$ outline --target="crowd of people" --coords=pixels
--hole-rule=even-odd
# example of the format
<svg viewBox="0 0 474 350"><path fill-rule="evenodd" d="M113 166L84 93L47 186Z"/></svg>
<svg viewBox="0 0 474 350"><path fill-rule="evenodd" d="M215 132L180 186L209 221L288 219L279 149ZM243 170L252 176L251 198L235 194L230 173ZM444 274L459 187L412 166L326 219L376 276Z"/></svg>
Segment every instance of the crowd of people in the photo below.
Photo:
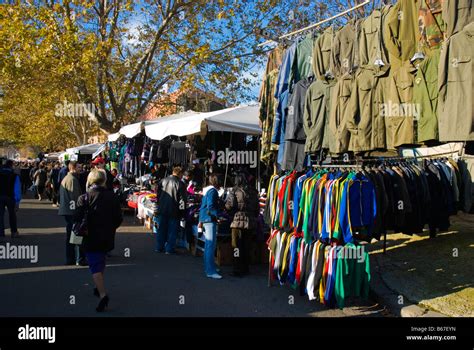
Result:
<svg viewBox="0 0 474 350"><path fill-rule="evenodd" d="M40 201L47 199L51 201L53 206L59 207L58 214L65 218L66 232L65 251L66 265L76 265L89 266L95 286L93 294L101 299L96 309L99 313L104 311L108 305L109 299L105 288L104 277L107 253L114 248L115 232L122 222L122 213L119 200L112 190L114 175L105 168L105 160L98 158L89 164L81 164L74 161L65 161L63 166L58 162L15 163L11 160L6 160L0 169L0 237L5 236L4 219L5 209L8 209L11 234L12 238L19 237L16 214L22 197L30 189L35 197ZM74 225L83 221L86 216L87 223L87 233L84 237L81 245L71 243Z"/></svg>
<svg viewBox="0 0 474 350"><path fill-rule="evenodd" d="M104 311L109 303L109 298L105 289L104 276L107 255L114 247L115 233L122 221L121 204L119 198L113 190L118 181L116 169L107 170L103 159L99 157L88 164L82 164L75 161L55 162L16 163L8 159L0 169L0 237L5 236L4 221L5 208L8 210L12 237L19 237L16 215L22 197L30 190L38 201L50 200L53 206L58 207L58 214L65 219L65 265L89 266L95 286L93 294L101 299L96 311ZM179 166L172 167L171 175L166 177L162 167L154 166L151 170L152 184L157 195L157 208L154 214L156 241L155 252L170 254L176 254L176 239L183 219L189 196L201 196L202 200L199 212L198 229L204 236L205 241L204 256L204 271L206 276L213 279L221 279L222 275L216 265L215 260L218 227L224 219L218 214L225 209L230 219L230 224L234 254L233 275L241 277L249 273L249 256L250 238L255 230L259 209L258 194L245 174L237 174L233 180L234 187L223 196L222 187L218 176L212 173L207 180L208 186L201 189L193 179L193 169L184 170ZM71 238L75 233L75 225L87 220L87 233L80 244L75 244Z"/></svg>
<svg viewBox="0 0 474 350"><path fill-rule="evenodd" d="M216 249L218 225L224 220L218 215L224 209L229 215L233 250L233 270L232 275L241 277L249 273L249 257L250 239L256 230L259 211L258 193L250 183L249 179L243 174L236 174L233 180L234 187L228 193L224 199L219 193L222 189L219 177L215 174L211 174L208 179L208 186L198 192L196 185L192 180L193 174L191 170L184 171L179 165L172 168L172 174L156 182L157 208L154 219L157 225L156 236L156 252L168 254L175 254L176 237L179 227L179 222L183 219L188 195L201 194L202 198L199 214L198 230L203 233L205 240L204 257L205 273L207 277L215 279L222 279L216 266L214 257Z"/></svg>

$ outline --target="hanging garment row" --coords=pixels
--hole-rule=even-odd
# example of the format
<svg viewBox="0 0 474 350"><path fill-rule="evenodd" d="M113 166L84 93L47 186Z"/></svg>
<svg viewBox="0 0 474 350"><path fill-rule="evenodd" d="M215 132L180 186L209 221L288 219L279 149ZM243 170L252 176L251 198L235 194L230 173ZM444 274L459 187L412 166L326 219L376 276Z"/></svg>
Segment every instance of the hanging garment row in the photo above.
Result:
<svg viewBox="0 0 474 350"><path fill-rule="evenodd" d="M274 175L270 181L264 214L266 223L273 228L267 244L271 253L270 277L282 285L287 284L312 300L317 300L330 307L344 307L347 296L367 297L370 283L370 262L363 241L369 242L374 238L378 239L389 230L410 234L422 232L427 224L432 238L438 230L449 230L449 216L456 214L457 210L467 208L466 203L470 201L470 177L462 160L442 159L430 159L419 165L410 161L375 161L373 165L358 169L337 168L312 170L302 174L295 171L280 175Z"/></svg>
<svg viewBox="0 0 474 350"><path fill-rule="evenodd" d="M351 296L367 298L369 293L370 275L370 265L369 256L363 246L357 246L353 244L348 244L344 246L329 245L319 240L307 243L300 235L277 230L273 230L267 243L272 255L270 270L272 279L278 280L281 285L287 284L300 291L300 295L307 295L310 300L318 300L329 307L336 307L343 308L347 297Z"/></svg>
<svg viewBox="0 0 474 350"><path fill-rule="evenodd" d="M334 154L388 149L435 140L444 142L474 140L472 104L464 102L473 100L472 71L474 44L474 5L472 0L430 1L400 0L394 5L386 5L374 11L365 19L349 21L342 29L328 28L319 35L308 35L297 40L285 50L279 46L270 53L260 94L261 110L260 117L263 131L261 159L268 163L276 161L282 169L303 169L306 155L327 149Z"/></svg>
<svg viewBox="0 0 474 350"><path fill-rule="evenodd" d="M109 142L107 155L108 159L111 163L111 169L117 169L122 175L139 177L146 174L146 164L161 164L180 165L183 167L188 167L190 160L190 147L187 142L175 141L169 139L158 141L154 141L146 137L140 136L129 139L122 138L115 142Z"/></svg>
<svg viewBox="0 0 474 350"><path fill-rule="evenodd" d="M307 244L319 239L325 242L339 244L356 243L360 241L370 242L374 238L378 240L388 231L401 232L406 234L421 233L427 224L431 235L435 237L437 230L445 231L450 227L449 217L466 208L465 202L470 200L470 196L465 195L470 180L462 163L450 159L443 160L427 160L423 166L409 162L385 163L357 170L333 169L310 170L306 173L293 172L285 174L272 176L270 180L265 211L265 222L275 229L301 234Z"/></svg>

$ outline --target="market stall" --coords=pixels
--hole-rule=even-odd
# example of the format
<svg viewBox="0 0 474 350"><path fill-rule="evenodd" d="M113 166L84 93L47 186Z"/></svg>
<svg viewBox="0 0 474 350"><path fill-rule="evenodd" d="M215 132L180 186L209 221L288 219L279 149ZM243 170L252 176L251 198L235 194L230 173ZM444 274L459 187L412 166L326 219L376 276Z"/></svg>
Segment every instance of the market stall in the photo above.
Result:
<svg viewBox="0 0 474 350"><path fill-rule="evenodd" d="M70 160L76 160L83 161L93 159L97 155L96 152L104 149L104 145L100 143L96 143L94 144L88 144L75 147L66 149L66 151L60 154L59 157L60 159L65 160L66 158Z"/></svg>
<svg viewBox="0 0 474 350"><path fill-rule="evenodd" d="M474 92L469 73L472 69L471 57L474 46L467 44L474 28L471 5L461 6L455 1L400 1L369 7L372 1L365 1L332 17L279 37L273 50L269 50L267 64L262 83L260 119L263 126L260 160L276 169L269 182L265 218L272 231L268 244L271 254L269 273L269 284L274 281L300 289L302 295L331 307L343 307L347 296L368 296L370 277L369 256L363 249L374 240L383 239L388 233L421 234L427 229L431 238L450 228L450 218L460 210L469 212L472 203L471 182L463 154L466 143L474 140L473 115L471 104ZM354 17L339 28L321 26L365 6L368 14L365 18ZM360 261L348 258L345 254L360 254Z"/></svg>
<svg viewBox="0 0 474 350"><path fill-rule="evenodd" d="M152 194L155 179L166 177L172 165L179 164L185 169L193 169L198 193L190 195L184 227L188 226L187 233L193 234L198 240L197 244L191 246L184 244L185 238L180 236L177 240L183 242L182 246L197 252L202 245L198 236L196 214L200 206L201 196L199 192L205 184L205 179L210 172L218 172L225 180L231 175L234 165L228 163L227 158L218 158L224 150L237 149L255 152L255 162L254 177L258 176L257 170L258 138L261 133L258 117L259 106L242 106L206 113L200 113L191 111L163 117L154 120L123 126L118 133L109 136L109 140L105 154L110 163L110 168L119 169L119 176L133 183L126 204L135 211L137 216L149 229L153 224L153 216L158 200ZM221 224L219 230L219 255L222 262L231 256L229 224ZM253 139L251 145L246 141L249 136ZM224 188L221 194L225 197L226 190ZM235 165L244 168L245 163ZM225 245L228 253L222 253Z"/></svg>

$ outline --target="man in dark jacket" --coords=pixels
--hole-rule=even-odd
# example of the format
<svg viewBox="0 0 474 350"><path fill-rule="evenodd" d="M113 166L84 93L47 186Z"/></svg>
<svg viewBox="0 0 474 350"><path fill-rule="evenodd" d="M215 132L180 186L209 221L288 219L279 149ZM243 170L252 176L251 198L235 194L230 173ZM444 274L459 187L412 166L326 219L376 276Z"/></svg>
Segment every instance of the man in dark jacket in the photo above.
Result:
<svg viewBox="0 0 474 350"><path fill-rule="evenodd" d="M72 161L68 163L68 169L69 171L60 184L59 193L60 202L58 215L64 216L66 223L66 265L79 265L83 264L83 257L78 247L70 243L70 238L72 231L74 222L74 218L77 213L77 201L82 193L79 181L77 177L76 168L76 162Z"/></svg>
<svg viewBox="0 0 474 350"><path fill-rule="evenodd" d="M68 175L69 171L69 160L66 160L64 163L64 165L60 170L58 174L57 184L61 184L62 180Z"/></svg>
<svg viewBox="0 0 474 350"><path fill-rule="evenodd" d="M154 230L156 234L156 252L163 252L166 248L166 254L171 254L175 253L176 239L179 219L183 217L187 198L185 184L181 181L182 173L182 167L174 167L172 175L160 181L156 189L158 201L158 209L156 214L154 220L158 225L158 229Z"/></svg>
<svg viewBox="0 0 474 350"><path fill-rule="evenodd" d="M4 167L0 171L0 237L5 237L4 226L4 220L5 208L8 209L11 234L12 238L18 237L16 211L21 199L21 185L19 176L15 174L12 167L13 165L13 161L7 160Z"/></svg>

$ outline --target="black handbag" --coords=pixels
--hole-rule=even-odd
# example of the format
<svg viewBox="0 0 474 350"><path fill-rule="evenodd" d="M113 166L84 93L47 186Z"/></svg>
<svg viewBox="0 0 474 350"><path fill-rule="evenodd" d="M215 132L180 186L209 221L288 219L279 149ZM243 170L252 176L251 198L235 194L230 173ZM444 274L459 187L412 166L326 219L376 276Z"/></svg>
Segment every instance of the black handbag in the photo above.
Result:
<svg viewBox="0 0 474 350"><path fill-rule="evenodd" d="M83 217L73 225L73 229L72 229L74 234L79 237L84 237L88 235L88 219L89 199L88 194L87 192L84 196L85 204L84 210Z"/></svg>

